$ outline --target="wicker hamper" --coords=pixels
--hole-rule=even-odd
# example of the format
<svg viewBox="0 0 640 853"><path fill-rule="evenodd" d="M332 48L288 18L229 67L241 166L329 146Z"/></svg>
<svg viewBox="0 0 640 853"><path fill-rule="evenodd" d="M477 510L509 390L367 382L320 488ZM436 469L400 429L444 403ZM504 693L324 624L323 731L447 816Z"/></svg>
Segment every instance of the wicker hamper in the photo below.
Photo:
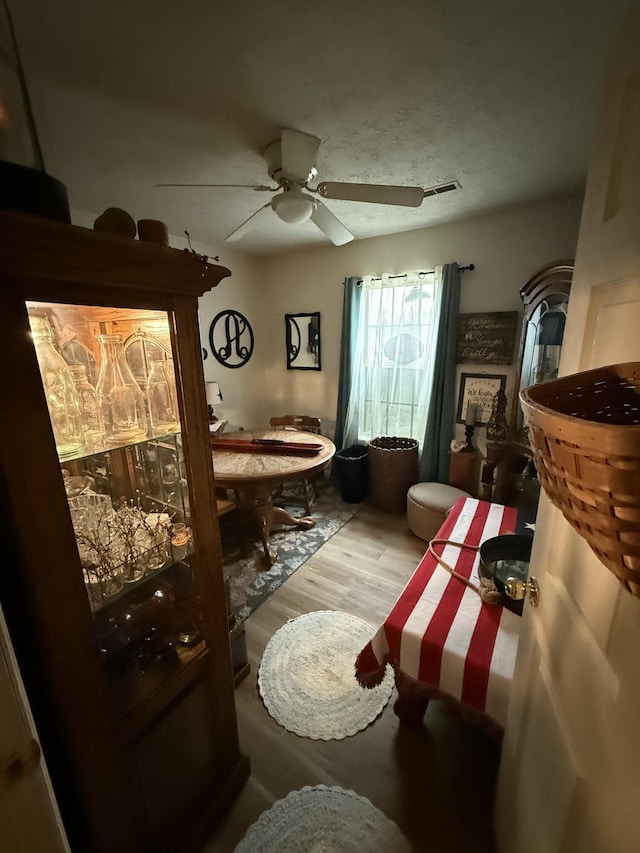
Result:
<svg viewBox="0 0 640 853"><path fill-rule="evenodd" d="M370 492L369 498L375 507L391 512L406 513L408 489L418 481L418 442L414 439L395 437L379 437L370 441L368 457L369 461Z"/></svg>
<svg viewBox="0 0 640 853"><path fill-rule="evenodd" d="M541 485L553 503L590 546L602 562L632 594L640 597L640 362L608 366L572 375L531 387L521 392L520 397L529 429L530 440Z"/></svg>

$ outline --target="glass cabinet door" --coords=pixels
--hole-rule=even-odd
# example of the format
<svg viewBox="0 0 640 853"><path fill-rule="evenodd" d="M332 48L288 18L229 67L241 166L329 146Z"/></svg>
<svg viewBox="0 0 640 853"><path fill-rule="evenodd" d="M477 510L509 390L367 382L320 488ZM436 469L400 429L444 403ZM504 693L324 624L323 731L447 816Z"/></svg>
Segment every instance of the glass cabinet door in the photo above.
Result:
<svg viewBox="0 0 640 853"><path fill-rule="evenodd" d="M541 383L557 378L568 309L568 295L564 293L551 293L537 306L526 324L519 387L522 390L532 385ZM521 408L518 404L517 411L516 436L521 443L528 445L528 432L524 422L524 416Z"/></svg>
<svg viewBox="0 0 640 853"><path fill-rule="evenodd" d="M205 652L200 605L191 564L194 547L169 318L167 312L29 302L27 309L77 545L80 568L95 631L96 653L101 661L114 718L120 719L147 700L170 678Z"/></svg>

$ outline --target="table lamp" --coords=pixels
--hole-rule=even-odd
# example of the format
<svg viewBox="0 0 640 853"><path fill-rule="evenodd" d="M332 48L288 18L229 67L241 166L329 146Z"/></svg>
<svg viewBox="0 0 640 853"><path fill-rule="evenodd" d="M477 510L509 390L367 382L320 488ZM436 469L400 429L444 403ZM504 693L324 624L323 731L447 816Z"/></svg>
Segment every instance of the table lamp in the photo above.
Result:
<svg viewBox="0 0 640 853"><path fill-rule="evenodd" d="M208 405L209 422L214 422L218 420L213 407L224 400L223 399L218 381L208 381L206 384L206 397Z"/></svg>

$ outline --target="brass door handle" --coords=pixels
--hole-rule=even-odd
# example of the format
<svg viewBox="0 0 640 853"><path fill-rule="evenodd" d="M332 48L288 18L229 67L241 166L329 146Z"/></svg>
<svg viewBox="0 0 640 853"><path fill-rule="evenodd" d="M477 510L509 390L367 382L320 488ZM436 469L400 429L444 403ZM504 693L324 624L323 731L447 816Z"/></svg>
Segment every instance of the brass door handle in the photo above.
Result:
<svg viewBox="0 0 640 853"><path fill-rule="evenodd" d="M518 600L528 599L530 603L533 607L538 607L540 600L540 588L536 578L532 577L525 581L512 577L505 579L505 591L507 596L514 600Z"/></svg>
<svg viewBox="0 0 640 853"><path fill-rule="evenodd" d="M38 742L34 739L30 739L27 743L23 751L19 753L12 753L1 761L0 766L0 788L7 790L35 769L39 765L41 754L41 750Z"/></svg>

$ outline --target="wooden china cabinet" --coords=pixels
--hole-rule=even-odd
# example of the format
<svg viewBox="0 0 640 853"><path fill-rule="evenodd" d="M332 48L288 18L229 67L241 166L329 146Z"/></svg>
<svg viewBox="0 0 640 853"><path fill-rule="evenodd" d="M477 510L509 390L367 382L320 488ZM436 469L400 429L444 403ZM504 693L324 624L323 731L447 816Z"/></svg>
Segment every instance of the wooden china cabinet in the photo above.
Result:
<svg viewBox="0 0 640 853"><path fill-rule="evenodd" d="M197 255L25 215L0 211L0 265L2 320L0 339L0 529L3 549L0 595L72 849L80 851L179 851L197 849L248 777L249 764L239 751L226 606L197 316L197 298L230 273Z"/></svg>

